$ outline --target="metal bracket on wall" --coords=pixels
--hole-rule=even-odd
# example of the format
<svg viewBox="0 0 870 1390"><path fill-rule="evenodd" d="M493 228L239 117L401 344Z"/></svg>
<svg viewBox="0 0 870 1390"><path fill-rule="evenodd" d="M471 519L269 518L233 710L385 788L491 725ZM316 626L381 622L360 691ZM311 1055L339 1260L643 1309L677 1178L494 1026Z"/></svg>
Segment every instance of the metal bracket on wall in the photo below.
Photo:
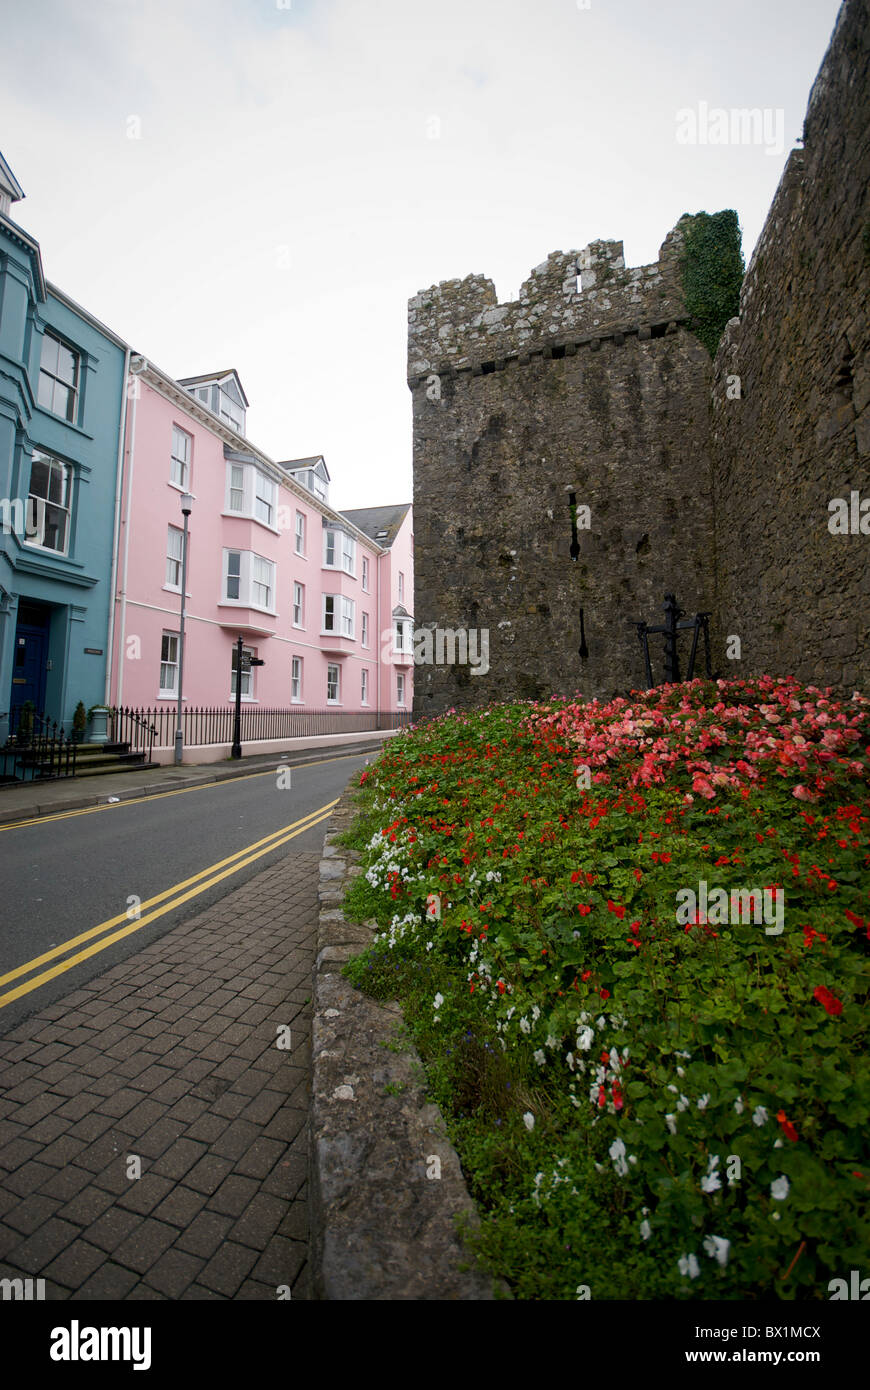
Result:
<svg viewBox="0 0 870 1390"><path fill-rule="evenodd" d="M677 641L677 633L682 630L693 629L693 637L685 680L691 681L694 677L699 635L703 631L704 640L705 672L708 679L714 679L711 668L709 638L709 612L697 612L692 619L682 622L678 620L684 616L685 611L678 607L674 594L665 594L665 624L652 626L642 621L635 622L638 637L643 647L647 687L652 688L657 684L653 677L649 648L649 635L654 634L664 634L664 657L665 683L681 683Z"/></svg>

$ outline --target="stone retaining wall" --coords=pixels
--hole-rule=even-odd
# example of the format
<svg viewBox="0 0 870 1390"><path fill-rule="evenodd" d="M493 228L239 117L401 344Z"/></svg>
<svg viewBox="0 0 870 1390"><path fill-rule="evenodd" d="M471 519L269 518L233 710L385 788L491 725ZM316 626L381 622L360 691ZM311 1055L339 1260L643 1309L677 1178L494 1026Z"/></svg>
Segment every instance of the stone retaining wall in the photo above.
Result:
<svg viewBox="0 0 870 1390"><path fill-rule="evenodd" d="M337 837L350 826L355 815L348 789L333 812L320 866L318 939L314 977L312 1049L312 1097L310 1115L312 1265L315 1297L330 1300L491 1300L496 1296L490 1279L471 1270L472 1258L459 1241L454 1218L462 1212L475 1221L475 1209L437 1106L425 1103L420 1058L408 1042L397 1040L403 1028L399 1004L374 1001L353 988L340 972L344 963L371 942L375 928L346 922L341 908L345 890L360 869L357 855L336 845ZM430 1177L440 1167L440 1178Z"/></svg>

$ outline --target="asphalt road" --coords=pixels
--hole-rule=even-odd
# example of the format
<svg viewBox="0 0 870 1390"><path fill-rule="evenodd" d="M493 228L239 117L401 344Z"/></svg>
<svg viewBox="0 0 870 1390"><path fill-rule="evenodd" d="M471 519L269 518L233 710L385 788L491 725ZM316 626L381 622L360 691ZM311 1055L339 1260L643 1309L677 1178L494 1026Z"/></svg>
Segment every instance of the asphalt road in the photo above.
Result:
<svg viewBox="0 0 870 1390"><path fill-rule="evenodd" d="M35 1011L73 991L236 888L286 854L321 849L326 819L305 829L305 819L339 798L352 774L374 756L355 754L292 768L290 787L279 787L279 774L272 770L147 798L40 818L36 823L0 827L0 1036ZM75 956L122 931L125 935L65 969ZM279 845L259 844L267 836L284 840ZM75 940L97 926L102 929L83 941ZM214 872L187 883L213 866ZM149 901L168 891L158 904Z"/></svg>

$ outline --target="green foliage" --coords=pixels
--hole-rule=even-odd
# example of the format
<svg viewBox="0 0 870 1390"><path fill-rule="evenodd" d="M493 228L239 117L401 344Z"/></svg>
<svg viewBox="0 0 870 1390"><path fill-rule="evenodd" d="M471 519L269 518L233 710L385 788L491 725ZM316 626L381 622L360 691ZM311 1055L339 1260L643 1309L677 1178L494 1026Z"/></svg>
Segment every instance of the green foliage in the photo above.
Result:
<svg viewBox="0 0 870 1390"><path fill-rule="evenodd" d="M725 324L739 313L739 296L745 269L741 248L741 235L736 211L728 209L711 215L704 212L683 215L678 224L684 235L684 247L680 262L687 310L691 318L691 326L712 357L715 356Z"/></svg>
<svg viewBox="0 0 870 1390"><path fill-rule="evenodd" d="M691 682L599 706L513 704L441 718L396 738L360 779L359 817L351 833L365 865L346 898L346 913L382 926L373 946L345 968L354 983L381 999L397 997L482 1217L469 1239L491 1272L507 1279L517 1297L571 1299L587 1284L594 1298L826 1299L829 1279L870 1267L868 1240L870 1069L867 1052L867 952L870 939L868 745L870 703L858 697L840 706L820 692L765 678L757 682ZM701 883L727 892L763 887L784 894L783 931L767 933L774 922L675 916L680 893ZM592 788L578 791L575 764L586 757L593 767Z"/></svg>
<svg viewBox="0 0 870 1390"><path fill-rule="evenodd" d="M86 728L87 720L87 714L83 702L79 701L75 709L73 717L73 729L78 732L82 732Z"/></svg>

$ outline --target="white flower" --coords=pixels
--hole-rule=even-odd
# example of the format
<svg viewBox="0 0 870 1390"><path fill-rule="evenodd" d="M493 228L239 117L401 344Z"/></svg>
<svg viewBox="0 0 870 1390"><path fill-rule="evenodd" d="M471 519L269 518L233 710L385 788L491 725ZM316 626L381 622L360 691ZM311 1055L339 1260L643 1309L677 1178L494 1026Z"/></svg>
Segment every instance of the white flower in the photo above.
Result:
<svg viewBox="0 0 870 1390"><path fill-rule="evenodd" d="M664 1117L667 1127L672 1135L676 1135L677 1131L676 1122L676 1117L672 1114L666 1114Z"/></svg>
<svg viewBox="0 0 870 1390"><path fill-rule="evenodd" d="M680 1274L684 1277L688 1276L694 1279L700 1274L700 1268L696 1256L692 1253L680 1257L678 1264Z"/></svg>
<svg viewBox="0 0 870 1390"><path fill-rule="evenodd" d="M442 1006L444 1002L443 995L439 992L437 992L433 1002L434 1004L434 1010L437 1012Z"/></svg>
<svg viewBox="0 0 870 1390"><path fill-rule="evenodd" d="M524 1123L528 1131L532 1131L534 1127L535 1121L534 1115L530 1112L524 1112L523 1119Z"/></svg>
<svg viewBox="0 0 870 1390"><path fill-rule="evenodd" d="M727 1263L730 1246L730 1240L714 1235L706 1236L703 1242L703 1247L708 1255L716 1260L719 1265L723 1266Z"/></svg>
<svg viewBox="0 0 870 1390"><path fill-rule="evenodd" d="M709 1092L698 1099L697 1106L698 1110L703 1111L709 1102L710 1098Z"/></svg>
<svg viewBox="0 0 870 1390"><path fill-rule="evenodd" d="M690 1102L685 1095L680 1094L676 1108L677 1112L681 1112L688 1108Z"/></svg>
<svg viewBox="0 0 870 1390"><path fill-rule="evenodd" d="M651 1238L651 1227L648 1219L644 1219L640 1225L640 1232L641 1236L645 1241Z"/></svg>
<svg viewBox="0 0 870 1390"><path fill-rule="evenodd" d="M573 1053L569 1052L566 1056L566 1060L569 1070L574 1071L575 1065L575 1061Z"/></svg>
<svg viewBox="0 0 870 1390"><path fill-rule="evenodd" d="M577 1032L577 1045L581 1050L586 1051L590 1049L594 1039L594 1030L587 1025Z"/></svg>
<svg viewBox="0 0 870 1390"><path fill-rule="evenodd" d="M628 1165L625 1159L626 1152L624 1143L621 1138L617 1138L608 1150L617 1172L621 1176L625 1176L628 1172Z"/></svg>
<svg viewBox="0 0 870 1390"><path fill-rule="evenodd" d="M757 1126L762 1126L768 1120L768 1112L764 1107L759 1105L754 1109L752 1117L753 1123Z"/></svg>
<svg viewBox="0 0 870 1390"><path fill-rule="evenodd" d="M683 1078L685 1074L684 1068L678 1066L676 1069L676 1073L679 1078Z"/></svg>
<svg viewBox="0 0 870 1390"><path fill-rule="evenodd" d="M519 1022L520 1030L525 1034L529 1034L531 1030L530 1024L527 1018L524 1015Z"/></svg>
<svg viewBox="0 0 870 1390"><path fill-rule="evenodd" d="M744 1103L742 1099L742 1095L738 1095L734 1103L735 1112L739 1115L743 1113L744 1108Z"/></svg>
<svg viewBox="0 0 870 1390"><path fill-rule="evenodd" d="M721 1179L717 1173L706 1175L701 1178L701 1186L703 1191L709 1194L721 1189Z"/></svg>
<svg viewBox="0 0 870 1390"><path fill-rule="evenodd" d="M552 1034L548 1034L548 1035L545 1041L545 1046L548 1048L553 1049L558 1046L558 1041Z"/></svg>
<svg viewBox="0 0 870 1390"><path fill-rule="evenodd" d="M546 1056L543 1049L538 1049L533 1053L534 1060L538 1066L543 1067L546 1063Z"/></svg>
<svg viewBox="0 0 870 1390"><path fill-rule="evenodd" d="M771 1183L771 1197L775 1200L783 1200L787 1197L790 1187L789 1181L786 1176L782 1175Z"/></svg>

